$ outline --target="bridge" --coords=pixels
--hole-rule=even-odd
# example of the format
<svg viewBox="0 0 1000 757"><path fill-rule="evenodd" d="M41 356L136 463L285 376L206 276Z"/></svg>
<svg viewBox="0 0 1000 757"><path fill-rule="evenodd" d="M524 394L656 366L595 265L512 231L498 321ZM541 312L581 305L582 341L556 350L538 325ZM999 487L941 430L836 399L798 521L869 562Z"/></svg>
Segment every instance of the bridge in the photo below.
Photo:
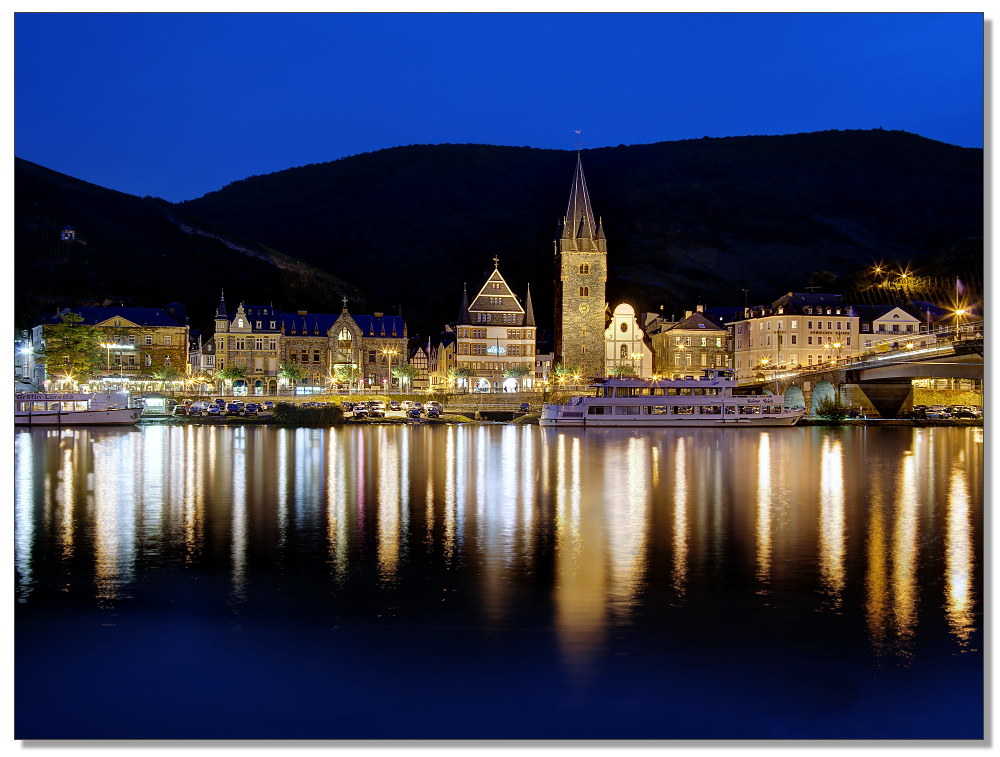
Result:
<svg viewBox="0 0 1000 757"><path fill-rule="evenodd" d="M984 375L983 342L981 332L971 339L957 339L920 348L908 349L830 366L826 364L808 369L793 371L772 371L772 380L763 379L746 385L769 389L773 386L775 393L785 394L792 386L801 390L806 408L814 408L813 395L820 386L824 394L830 392L843 404L858 405L875 412L883 418L894 418L900 410L912 403L912 380L923 378L954 378L982 380Z"/></svg>

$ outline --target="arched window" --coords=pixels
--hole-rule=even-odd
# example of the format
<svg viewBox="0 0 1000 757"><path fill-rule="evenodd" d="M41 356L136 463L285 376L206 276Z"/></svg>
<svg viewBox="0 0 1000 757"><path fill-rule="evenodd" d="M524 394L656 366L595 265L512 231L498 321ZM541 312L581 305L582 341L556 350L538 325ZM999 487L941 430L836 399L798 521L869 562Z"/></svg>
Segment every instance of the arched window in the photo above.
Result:
<svg viewBox="0 0 1000 757"><path fill-rule="evenodd" d="M579 289L579 296L584 297L588 297L589 295L589 287L585 286L581 286Z"/></svg>
<svg viewBox="0 0 1000 757"><path fill-rule="evenodd" d="M339 341L352 341L352 335L349 329L345 327L341 332L339 336Z"/></svg>

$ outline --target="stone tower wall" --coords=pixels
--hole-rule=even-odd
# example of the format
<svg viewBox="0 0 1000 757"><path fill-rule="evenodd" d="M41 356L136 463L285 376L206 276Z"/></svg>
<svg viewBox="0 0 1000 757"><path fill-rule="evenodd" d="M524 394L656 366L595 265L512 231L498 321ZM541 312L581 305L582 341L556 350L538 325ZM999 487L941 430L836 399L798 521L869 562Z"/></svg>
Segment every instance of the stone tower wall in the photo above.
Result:
<svg viewBox="0 0 1000 757"><path fill-rule="evenodd" d="M606 246L603 240L588 241L593 250L578 251L573 240L557 240L556 269L559 278L556 282L556 344L557 360L568 366L580 366L582 376L605 375L605 321L607 266ZM589 274L579 274L580 264L589 264ZM589 287L589 296L581 297L578 290L582 286ZM586 305L587 312L581 312L580 305Z"/></svg>

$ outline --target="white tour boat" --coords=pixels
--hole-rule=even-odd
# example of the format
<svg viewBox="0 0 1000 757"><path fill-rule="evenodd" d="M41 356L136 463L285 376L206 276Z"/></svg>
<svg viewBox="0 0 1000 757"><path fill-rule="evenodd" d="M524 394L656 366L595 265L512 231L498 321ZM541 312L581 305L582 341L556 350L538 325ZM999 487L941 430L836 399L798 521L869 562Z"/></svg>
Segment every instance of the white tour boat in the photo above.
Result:
<svg viewBox="0 0 1000 757"><path fill-rule="evenodd" d="M573 397L568 404L544 403L539 425L565 427L596 427L623 426L639 428L650 427L792 426L806 413L804 409L793 410L783 407L783 395L757 394L740 394L731 369L703 369L704 376L697 378L651 380L631 378L615 378L599 379L590 385L591 394Z"/></svg>
<svg viewBox="0 0 1000 757"><path fill-rule="evenodd" d="M14 425L135 425L141 417L141 408L128 408L128 394L44 393L15 393Z"/></svg>

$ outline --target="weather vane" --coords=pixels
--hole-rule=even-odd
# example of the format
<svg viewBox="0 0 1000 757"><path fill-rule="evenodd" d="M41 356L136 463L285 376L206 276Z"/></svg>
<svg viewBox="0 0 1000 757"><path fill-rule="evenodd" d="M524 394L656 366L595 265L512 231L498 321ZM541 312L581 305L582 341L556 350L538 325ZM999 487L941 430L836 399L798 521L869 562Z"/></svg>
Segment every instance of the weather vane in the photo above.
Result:
<svg viewBox="0 0 1000 757"><path fill-rule="evenodd" d="M580 151L582 144L581 137L580 139L581 130L575 130L575 133L578 135L576 145L578 152Z"/></svg>

